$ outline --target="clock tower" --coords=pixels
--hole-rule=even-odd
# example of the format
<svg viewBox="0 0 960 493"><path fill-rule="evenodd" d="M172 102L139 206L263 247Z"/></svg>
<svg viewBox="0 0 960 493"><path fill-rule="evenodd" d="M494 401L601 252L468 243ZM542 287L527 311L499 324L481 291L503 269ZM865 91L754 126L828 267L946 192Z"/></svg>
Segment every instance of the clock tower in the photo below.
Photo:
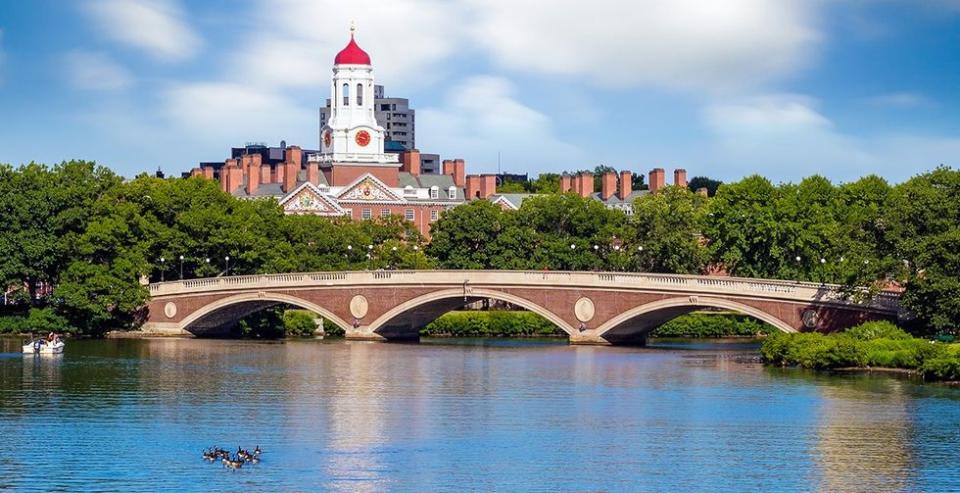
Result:
<svg viewBox="0 0 960 493"><path fill-rule="evenodd" d="M397 168L399 164L396 154L384 154L385 130L376 122L375 113L374 80L370 56L357 45L354 35L355 28L351 27L350 42L335 57L331 87L331 113L328 122L320 130L320 152L315 158L323 169L337 166L386 167Z"/></svg>

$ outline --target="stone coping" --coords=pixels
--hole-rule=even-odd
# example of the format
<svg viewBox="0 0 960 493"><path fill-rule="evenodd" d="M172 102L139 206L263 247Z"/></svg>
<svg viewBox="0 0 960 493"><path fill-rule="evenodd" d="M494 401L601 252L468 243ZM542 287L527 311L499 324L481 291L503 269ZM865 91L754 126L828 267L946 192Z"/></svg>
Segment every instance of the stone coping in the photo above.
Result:
<svg viewBox="0 0 960 493"><path fill-rule="evenodd" d="M881 293L869 300L857 301L846 299L839 285L792 281L729 277L642 273L563 271L455 270L377 270L249 275L193 279L149 284L150 295L155 298L236 290L305 288L310 287L431 286L498 287L572 287L588 289L646 289L662 291L748 296L804 302L812 302L850 305L895 313L899 310L899 295L892 293Z"/></svg>

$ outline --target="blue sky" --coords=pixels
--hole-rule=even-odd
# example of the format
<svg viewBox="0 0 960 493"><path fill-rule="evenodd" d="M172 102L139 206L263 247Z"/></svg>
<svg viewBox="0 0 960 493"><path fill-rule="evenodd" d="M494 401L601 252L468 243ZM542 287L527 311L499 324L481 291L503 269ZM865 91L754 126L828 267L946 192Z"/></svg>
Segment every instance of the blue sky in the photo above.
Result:
<svg viewBox="0 0 960 493"><path fill-rule="evenodd" d="M295 143L313 149L317 144L317 109L328 95L332 57L347 43L350 20L356 21L358 43L371 54L378 83L384 84L389 95L409 98L417 111L417 141L420 151L467 159L469 172L495 172L499 151L504 171L537 173L608 165L644 173L654 167L685 167L689 173L731 180L757 172L779 181L794 181L816 172L842 182L873 172L897 182L941 164L960 165L960 0L633 0L565 0L520 2L501 0L408 0L335 2L324 0L179 1L175 0L82 0L74 1L4 2L0 16L0 163L53 162L73 158L93 159L128 177L160 167L170 174L188 170L199 161L224 160L230 147L253 141Z"/></svg>

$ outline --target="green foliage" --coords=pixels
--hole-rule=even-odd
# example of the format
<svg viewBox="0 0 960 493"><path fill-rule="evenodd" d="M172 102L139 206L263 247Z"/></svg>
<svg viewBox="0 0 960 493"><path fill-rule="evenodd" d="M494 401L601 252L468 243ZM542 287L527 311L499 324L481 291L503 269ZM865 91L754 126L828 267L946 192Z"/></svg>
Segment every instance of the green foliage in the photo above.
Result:
<svg viewBox="0 0 960 493"><path fill-rule="evenodd" d="M468 337L482 336L493 337L546 336L557 336L564 335L563 331L542 317L532 312L520 311L463 311L446 313L423 328L420 333L423 336L445 336Z"/></svg>
<svg viewBox="0 0 960 493"><path fill-rule="evenodd" d="M859 340L865 341L879 339L899 340L912 338L909 334L891 322L887 321L869 321L861 324L845 331L844 334Z"/></svg>
<svg viewBox="0 0 960 493"><path fill-rule="evenodd" d="M924 361L920 368L920 372L925 380L938 381L960 381L960 358L953 356L941 356Z"/></svg>
<svg viewBox="0 0 960 493"><path fill-rule="evenodd" d="M696 176L689 180L687 186L690 191L695 192L702 188L706 188L708 197L712 197L716 195L717 190L722 183L721 181L702 176Z"/></svg>
<svg viewBox="0 0 960 493"><path fill-rule="evenodd" d="M642 196L634 202L631 224L636 230L634 240L645 248L642 252L631 252L635 257L637 270L670 273L698 273L702 271L709 255L701 236L707 211L707 198L680 187L670 186L655 194Z"/></svg>
<svg viewBox="0 0 960 493"><path fill-rule="evenodd" d="M762 359L769 364L817 369L852 367L898 368L916 370L927 380L960 380L960 352L953 346L910 336L889 322L869 322L843 332L829 335L814 333L802 333L792 334L774 333L767 337L761 345Z"/></svg>
<svg viewBox="0 0 960 493"><path fill-rule="evenodd" d="M762 334L770 334L778 331L775 328L751 317L722 313L700 312L680 316L669 321L654 330L651 334L654 337L712 338L738 336L756 336Z"/></svg>
<svg viewBox="0 0 960 493"><path fill-rule="evenodd" d="M318 317L311 312L304 310L291 310L283 311L282 319L285 335L287 337L312 337L317 328L315 320Z"/></svg>
<svg viewBox="0 0 960 493"><path fill-rule="evenodd" d="M896 253L902 259L907 289L901 302L932 332L960 334L960 171L942 167L933 171L915 177L896 187L891 194L884 220L885 233Z"/></svg>

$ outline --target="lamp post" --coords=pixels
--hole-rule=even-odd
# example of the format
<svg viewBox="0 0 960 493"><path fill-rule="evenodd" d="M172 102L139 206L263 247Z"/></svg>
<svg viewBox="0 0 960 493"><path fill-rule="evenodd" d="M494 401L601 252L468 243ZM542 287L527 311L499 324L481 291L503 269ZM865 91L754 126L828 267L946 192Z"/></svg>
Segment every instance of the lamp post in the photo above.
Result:
<svg viewBox="0 0 960 493"><path fill-rule="evenodd" d="M184 256L182 255L179 256L180 266L179 272L180 276L180 280L183 280L183 266Z"/></svg>
<svg viewBox="0 0 960 493"><path fill-rule="evenodd" d="M165 258L163 257L160 258L161 266L161 282L164 282Z"/></svg>
<svg viewBox="0 0 960 493"><path fill-rule="evenodd" d="M229 262L230 258L229 256L225 256L225 274L223 275L228 276L229 274Z"/></svg>

